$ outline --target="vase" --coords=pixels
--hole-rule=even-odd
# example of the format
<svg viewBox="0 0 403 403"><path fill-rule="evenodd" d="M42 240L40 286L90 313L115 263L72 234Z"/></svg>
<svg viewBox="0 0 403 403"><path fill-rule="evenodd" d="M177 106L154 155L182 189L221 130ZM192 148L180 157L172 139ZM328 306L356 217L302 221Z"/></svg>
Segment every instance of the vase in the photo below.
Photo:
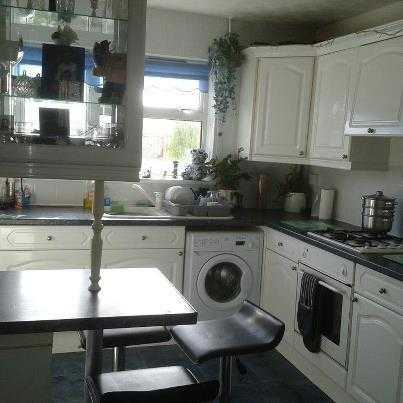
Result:
<svg viewBox="0 0 403 403"><path fill-rule="evenodd" d="M238 192L235 190L225 189L222 189L218 190L218 195L220 199L224 200L226 204L227 204L231 207L235 207L237 203L237 198Z"/></svg>
<svg viewBox="0 0 403 403"><path fill-rule="evenodd" d="M306 197L305 193L303 193L289 192L285 197L284 211L290 213L299 213L303 211L306 207Z"/></svg>

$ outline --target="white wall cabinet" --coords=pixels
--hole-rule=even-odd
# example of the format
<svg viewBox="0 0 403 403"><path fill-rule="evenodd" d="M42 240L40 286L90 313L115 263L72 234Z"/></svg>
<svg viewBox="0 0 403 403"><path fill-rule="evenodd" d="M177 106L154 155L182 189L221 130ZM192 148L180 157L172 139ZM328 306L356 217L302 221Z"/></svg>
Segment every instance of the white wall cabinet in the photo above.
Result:
<svg viewBox="0 0 403 403"><path fill-rule="evenodd" d="M362 46L358 52L358 59L355 65L349 114L346 124L346 133L353 135L403 135L403 36L373 44Z"/></svg>
<svg viewBox="0 0 403 403"><path fill-rule="evenodd" d="M389 140L381 138L374 138L352 137L345 134L345 122L346 122L353 76L353 71L356 63L357 49L349 49L317 57L314 80L314 89L310 128L309 147L309 153L308 157L313 165L339 168L344 169L363 169L380 170L387 169L389 154Z"/></svg>
<svg viewBox="0 0 403 403"><path fill-rule="evenodd" d="M263 270L261 301L262 307L285 323L285 331L283 340L289 344L293 344L295 314L295 304L297 284L297 265L298 264L272 251L266 249Z"/></svg>
<svg viewBox="0 0 403 403"><path fill-rule="evenodd" d="M260 58L258 65L258 73L256 91L255 124L252 136L252 159L256 160L263 159L267 156L304 157L306 152L306 147L313 68L313 57L287 57L285 58Z"/></svg>
<svg viewBox="0 0 403 403"><path fill-rule="evenodd" d="M403 317L380 305L356 294L357 300L354 304L353 312L350 354L347 388L348 392L358 401L364 403L403 403L403 378L402 374L403 364Z"/></svg>
<svg viewBox="0 0 403 403"><path fill-rule="evenodd" d="M113 21L113 27L116 37L105 36L101 39L110 39L124 47L127 38L127 72L125 100L122 105L111 106L112 123L117 116L117 122L123 126L122 134L124 141L119 142L116 147L91 147L87 145L72 145L59 141L55 144L20 141L1 144L0 153L0 167L2 176L15 177L30 177L60 179L95 179L117 181L137 181L139 177L139 171L141 167L141 153L143 114L142 95L144 80L144 65L146 18L147 0L128 1L128 21L125 26L117 20ZM16 114L13 110L14 101L10 104L9 99L2 97L0 104L0 109L4 109L0 114ZM13 10L9 9L7 13L2 13L2 17L7 16L5 24L3 19L0 25L9 27ZM11 28L5 39L18 40L19 31ZM98 104L98 100L85 99L86 102L94 102L94 111ZM96 123L91 120L85 130L93 127ZM29 43L32 38L27 34L24 43ZM52 100L56 109L61 100ZM70 110L70 119L74 119L73 110ZM32 26L32 33L40 28ZM91 46L87 46L87 51L92 50L93 40ZM59 108L67 108L63 102ZM87 104L81 103L80 107L85 108ZM131 118L119 119L126 115ZM96 41L102 38L96 35ZM53 132L51 138L56 138ZM47 40L51 41L48 34ZM16 122L20 119L16 116Z"/></svg>
<svg viewBox="0 0 403 403"><path fill-rule="evenodd" d="M184 253L183 249L140 249L136 250L107 250L103 252L102 263L102 268L151 267L157 267L175 286L180 291L182 291L183 284L183 257Z"/></svg>

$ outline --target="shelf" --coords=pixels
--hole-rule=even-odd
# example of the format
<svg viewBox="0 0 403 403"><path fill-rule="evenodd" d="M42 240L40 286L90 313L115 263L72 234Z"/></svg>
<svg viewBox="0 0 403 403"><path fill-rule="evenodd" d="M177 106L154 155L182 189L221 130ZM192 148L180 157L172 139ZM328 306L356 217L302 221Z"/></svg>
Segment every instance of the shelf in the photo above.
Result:
<svg viewBox="0 0 403 403"><path fill-rule="evenodd" d="M66 99L61 99L43 98L37 97L19 96L15 95L3 94L0 93L0 98L14 100L19 100L19 99L23 100L40 102L41 101L48 101L55 102L55 105L57 108L57 104L75 104L96 105L106 107L119 107L119 106L123 107L126 105L122 104L104 103L100 103L96 101L77 101Z"/></svg>
<svg viewBox="0 0 403 403"><path fill-rule="evenodd" d="M17 10L26 12L33 11L46 15L45 14L58 16L63 14L72 16L70 18L79 17L86 17L91 19L98 20L114 21L127 23L128 20L127 17L117 17L119 18L114 17L94 16L90 14L82 13L78 12L70 13L65 12L51 11L35 8L29 8L12 5L8 5L0 4L0 8L6 8L12 10ZM101 13L101 10L97 10L98 13Z"/></svg>

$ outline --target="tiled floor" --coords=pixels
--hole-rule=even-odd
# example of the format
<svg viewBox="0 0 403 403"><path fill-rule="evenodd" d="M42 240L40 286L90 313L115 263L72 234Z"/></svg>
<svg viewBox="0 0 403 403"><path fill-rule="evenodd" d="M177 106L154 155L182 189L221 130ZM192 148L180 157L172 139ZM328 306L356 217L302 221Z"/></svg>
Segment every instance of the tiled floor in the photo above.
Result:
<svg viewBox="0 0 403 403"><path fill-rule="evenodd" d="M237 370L234 370L233 379L233 403L331 403L332 401L277 352L273 351L263 354L244 356L242 360L248 370L246 375L240 376ZM218 373L217 361L212 361L199 366L192 365L178 348L172 345L145 347L130 349L127 354L127 369L133 369L147 367L173 365L183 365L193 370L196 375L203 379L215 379ZM73 353L69 354L57 354L53 356L53 403L83 403L83 389L84 353ZM104 357L104 371L111 371L111 351L106 351Z"/></svg>

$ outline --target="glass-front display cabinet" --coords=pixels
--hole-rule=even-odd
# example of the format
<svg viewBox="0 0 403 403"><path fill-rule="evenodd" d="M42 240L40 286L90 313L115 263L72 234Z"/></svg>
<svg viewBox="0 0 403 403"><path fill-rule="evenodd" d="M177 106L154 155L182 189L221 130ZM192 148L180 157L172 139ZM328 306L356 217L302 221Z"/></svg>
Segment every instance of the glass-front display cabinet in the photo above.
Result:
<svg viewBox="0 0 403 403"><path fill-rule="evenodd" d="M142 100L144 68L146 9L146 0L0 0L0 176L78 179L93 179L137 181L141 164Z"/></svg>

